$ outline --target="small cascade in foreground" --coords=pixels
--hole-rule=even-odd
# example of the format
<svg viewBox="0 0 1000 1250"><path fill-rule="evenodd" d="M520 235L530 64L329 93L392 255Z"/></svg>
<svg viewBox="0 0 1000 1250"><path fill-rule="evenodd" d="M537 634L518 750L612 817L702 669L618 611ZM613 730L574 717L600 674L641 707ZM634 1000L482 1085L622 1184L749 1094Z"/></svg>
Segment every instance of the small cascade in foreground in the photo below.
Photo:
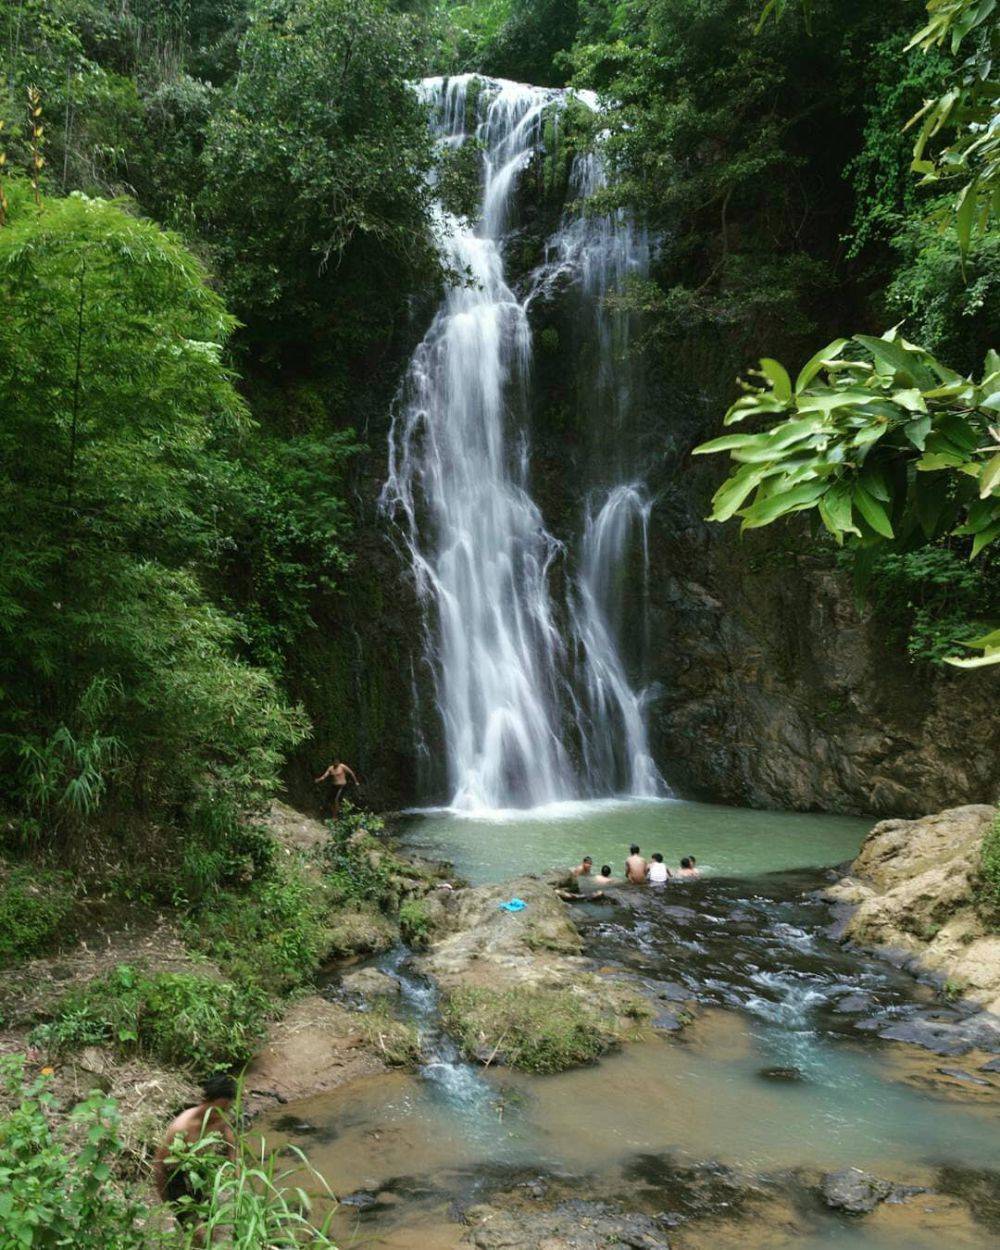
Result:
<svg viewBox="0 0 1000 1250"><path fill-rule="evenodd" d="M629 396L615 375L615 320L602 311L603 296L645 261L646 238L622 218L588 218L571 208L550 243L547 259L522 303L507 284L502 252L519 175L540 150L546 117L566 101L567 92L466 75L425 80L420 86L440 144L455 148L474 137L483 150L479 216L474 224L438 209L440 246L449 271L462 276L449 286L429 330L413 356L393 420L383 505L397 518L425 610L425 650L433 671L453 806L467 810L540 805L592 794L663 792L663 785L649 755L642 700L628 682L611 593L618 573L603 561L621 562L638 520L644 538L649 509L637 485L613 483L598 516L587 521L576 588L565 611L554 602L550 584L553 564L568 554L549 532L529 491L529 455L523 420L532 345L526 305L544 284L567 274L595 310L600 385L619 424ZM569 186L577 199L594 192L604 175L597 156L576 156ZM466 121L471 83L478 83L473 132Z"/></svg>

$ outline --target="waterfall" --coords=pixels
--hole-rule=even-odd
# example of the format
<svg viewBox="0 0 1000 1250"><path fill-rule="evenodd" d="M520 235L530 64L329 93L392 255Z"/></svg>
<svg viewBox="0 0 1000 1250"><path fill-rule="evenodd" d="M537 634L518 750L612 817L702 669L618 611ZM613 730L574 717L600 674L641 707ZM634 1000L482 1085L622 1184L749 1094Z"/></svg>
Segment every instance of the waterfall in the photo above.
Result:
<svg viewBox="0 0 1000 1250"><path fill-rule="evenodd" d="M465 75L424 80L418 90L429 105L438 141L456 148L468 139L466 116L470 84L477 83L475 138L483 151L479 220L455 219L439 207L437 225L442 255L452 279L423 342L414 353L394 411L383 505L397 520L425 611L425 649L434 674L452 804L467 810L540 805L592 793L612 793L624 786L643 795L657 792L657 773L649 758L640 698L629 687L609 616L613 571L601 568L602 560L621 561L632 520L649 512L615 504L607 518L588 522L576 592L569 620L570 648L550 587L553 563L567 554L548 531L528 489L529 455L522 422L532 345L526 304L555 271L577 270L589 299L600 284L616 281L608 240L620 232L613 221L569 215L552 241L549 258L522 304L507 284L501 251L519 175L539 150L547 113L566 99L563 91ZM581 193L600 172L593 156L579 158L572 174ZM610 347L600 343L601 356L614 373Z"/></svg>

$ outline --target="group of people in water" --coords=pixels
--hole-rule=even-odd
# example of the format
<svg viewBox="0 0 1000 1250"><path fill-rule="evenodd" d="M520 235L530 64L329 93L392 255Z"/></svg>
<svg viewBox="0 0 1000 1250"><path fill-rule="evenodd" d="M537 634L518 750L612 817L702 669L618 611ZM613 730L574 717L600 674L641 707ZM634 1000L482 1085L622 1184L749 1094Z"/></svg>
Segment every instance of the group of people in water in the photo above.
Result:
<svg viewBox="0 0 1000 1250"><path fill-rule="evenodd" d="M661 886L672 880L690 880L700 877L695 856L682 857L678 868L672 870L667 867L662 853L654 852L648 861L642 854L639 844L632 844L625 862L623 880L613 877L611 865L604 864L598 874L593 871L593 860L591 856L584 856L581 862L570 871L576 879L587 878L595 885L602 888L625 882L633 884Z"/></svg>

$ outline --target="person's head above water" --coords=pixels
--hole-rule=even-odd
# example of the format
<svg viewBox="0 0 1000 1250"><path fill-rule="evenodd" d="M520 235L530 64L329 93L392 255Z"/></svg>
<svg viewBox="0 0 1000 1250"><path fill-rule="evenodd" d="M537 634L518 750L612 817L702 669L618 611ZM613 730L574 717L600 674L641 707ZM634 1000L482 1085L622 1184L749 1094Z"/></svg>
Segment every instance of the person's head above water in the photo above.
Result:
<svg viewBox="0 0 1000 1250"><path fill-rule="evenodd" d="M586 855L588 856L584 856L582 862L585 864L593 864L592 856Z"/></svg>
<svg viewBox="0 0 1000 1250"><path fill-rule="evenodd" d="M663 863L663 857L662 853L653 853L651 857L654 862L659 863Z"/></svg>
<svg viewBox="0 0 1000 1250"><path fill-rule="evenodd" d="M611 876L612 870L610 865L604 864L601 868L601 875L607 877Z"/></svg>
<svg viewBox="0 0 1000 1250"><path fill-rule="evenodd" d="M694 865L694 861L692 857L687 856L680 859L680 866L685 869L691 869Z"/></svg>
<svg viewBox="0 0 1000 1250"><path fill-rule="evenodd" d="M223 1104L229 1104L235 1099L237 1092L237 1083L233 1077L225 1074L218 1074L209 1078L205 1083L202 1090L204 1103Z"/></svg>
<svg viewBox="0 0 1000 1250"><path fill-rule="evenodd" d="M632 844L630 847L630 855L638 855L640 852L640 848L638 844Z"/></svg>

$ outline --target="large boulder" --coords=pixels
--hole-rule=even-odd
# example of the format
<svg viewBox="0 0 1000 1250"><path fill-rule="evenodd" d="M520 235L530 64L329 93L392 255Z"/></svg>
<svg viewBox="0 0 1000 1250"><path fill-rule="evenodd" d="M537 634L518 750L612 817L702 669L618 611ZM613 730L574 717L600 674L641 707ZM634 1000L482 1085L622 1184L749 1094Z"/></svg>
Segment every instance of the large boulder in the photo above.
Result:
<svg viewBox="0 0 1000 1250"><path fill-rule="evenodd" d="M828 899L853 907L842 931L843 938L867 947L900 952L917 957L921 966L953 983L955 988L991 1012L1000 1013L1000 936L978 911L982 841L997 816L997 809L983 804L955 808L914 820L886 820L875 826L851 867L850 875L827 891Z"/></svg>
<svg viewBox="0 0 1000 1250"><path fill-rule="evenodd" d="M418 970L434 979L443 992L443 1023L468 1055L488 1063L504 1063L538 1072L552 1072L590 1061L627 1038L636 1037L652 1013L645 999L618 981L597 974L591 961L581 956L582 941L566 906L546 879L527 876L507 882L452 891L437 898L429 915L429 949L417 963ZM506 911L501 904L516 897L526 905L520 910Z"/></svg>

